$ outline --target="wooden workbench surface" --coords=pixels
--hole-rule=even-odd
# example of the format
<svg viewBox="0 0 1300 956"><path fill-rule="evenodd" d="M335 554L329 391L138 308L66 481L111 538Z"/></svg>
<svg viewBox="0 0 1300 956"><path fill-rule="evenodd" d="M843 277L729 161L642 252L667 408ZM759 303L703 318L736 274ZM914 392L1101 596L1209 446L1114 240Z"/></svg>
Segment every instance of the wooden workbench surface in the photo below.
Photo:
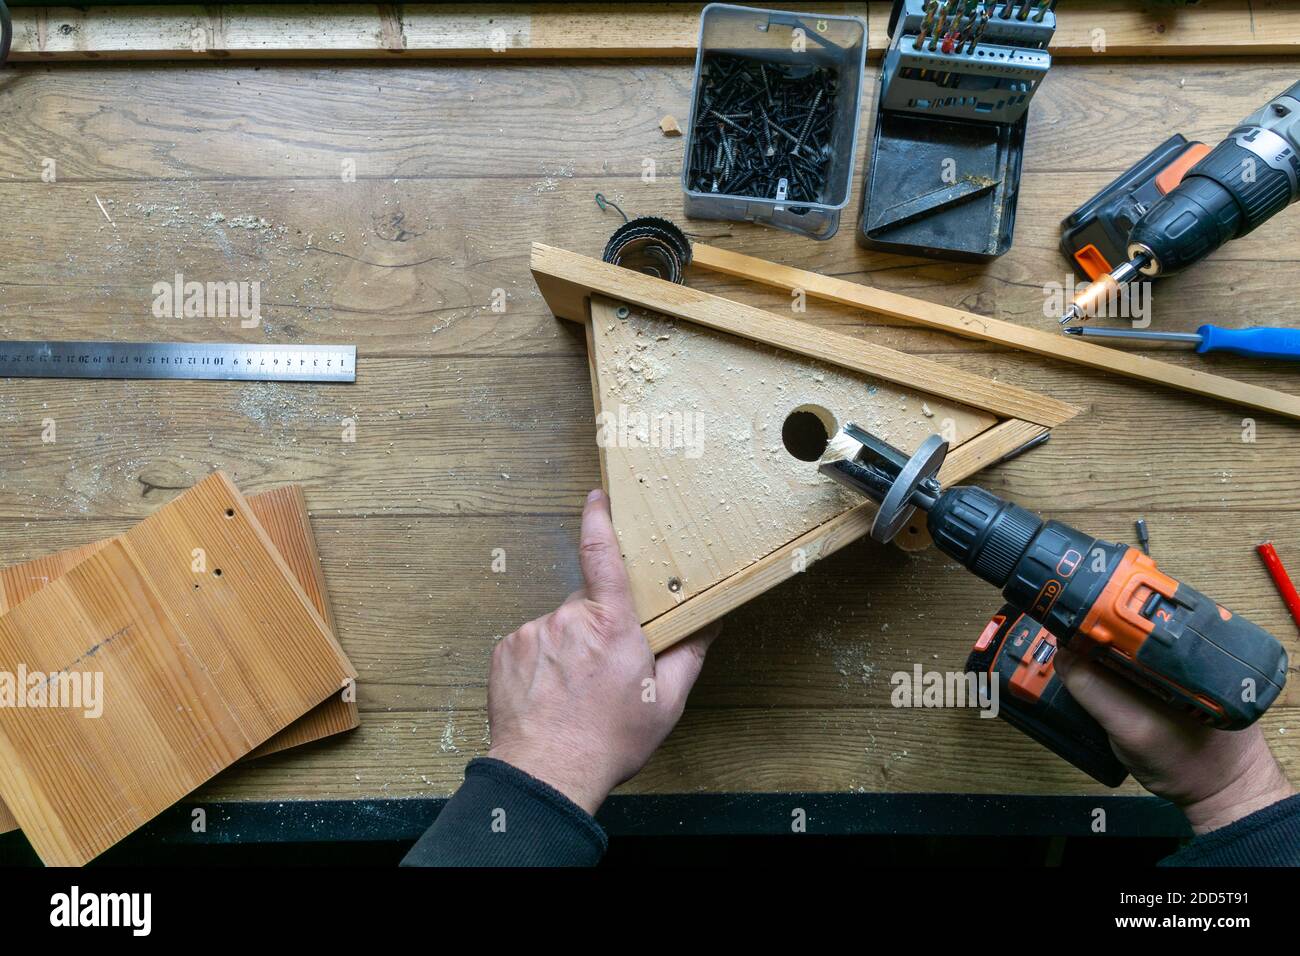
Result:
<svg viewBox="0 0 1300 956"><path fill-rule="evenodd" d="M681 217L680 140L661 135L664 113L687 119L690 78L688 62L506 61L377 64L20 66L0 76L0 337L357 343L360 369L356 385L0 381L0 562L7 564L118 532L218 467L250 494L292 481L305 484L342 642L360 673L361 728L351 735L228 771L202 792L204 799L357 798L447 795L467 760L487 749L485 685L493 640L553 606L580 583L576 551L580 502L599 477L585 345L577 329L549 315L526 269L532 239L597 256L618 220L591 199L600 190L632 213ZM933 551L915 556L860 541L729 617L680 727L628 792L831 790L1083 793L1101 789L1005 725L962 712L893 709L890 674L913 668L958 670L999 596ZM1297 634L1252 547L1268 537L1300 573L1300 425L1256 415L1252 442L1241 409L810 302L804 320L1053 395L1087 408L1045 447L979 477L990 488L1105 537L1131 541L1134 518L1148 519L1153 553L1165 567L1277 633L1297 660ZM756 227L697 221L688 228L715 244L1048 329L1043 284L1068 279L1057 245L1057 221L1172 131L1213 142L1296 76L1296 60L1075 61L1056 66L1034 103L1014 249L992 266L949 265L861 251L853 242L858 190L835 239L823 244ZM1183 330L1204 322L1293 324L1300 214L1293 210L1156 291L1156 326ZM154 318L152 286L178 274L195 281L260 280L263 328L242 330L237 319ZM1293 780L1300 781L1300 683L1294 681L1263 727ZM1295 391L1294 368L1166 353L1172 360ZM787 313L786 295L694 273L691 284ZM506 572L491 570L496 548L505 549ZM344 419L355 420L355 443L343 442Z"/></svg>

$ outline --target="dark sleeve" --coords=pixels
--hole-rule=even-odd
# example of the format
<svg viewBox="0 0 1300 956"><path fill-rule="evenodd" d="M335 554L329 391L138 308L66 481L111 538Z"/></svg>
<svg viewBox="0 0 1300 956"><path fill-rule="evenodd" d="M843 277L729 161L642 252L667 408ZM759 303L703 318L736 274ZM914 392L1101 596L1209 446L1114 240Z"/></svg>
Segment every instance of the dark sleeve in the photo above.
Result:
<svg viewBox="0 0 1300 956"><path fill-rule="evenodd" d="M1300 866L1300 795L1295 795L1253 813L1229 825L1197 837L1174 854L1160 861L1160 866L1191 866L1214 867L1239 866Z"/></svg>
<svg viewBox="0 0 1300 956"><path fill-rule="evenodd" d="M509 764L493 758L476 758L467 765L464 783L450 799L433 823L402 861L402 866L593 866L601 859L607 846L607 837L593 817L558 791Z"/></svg>

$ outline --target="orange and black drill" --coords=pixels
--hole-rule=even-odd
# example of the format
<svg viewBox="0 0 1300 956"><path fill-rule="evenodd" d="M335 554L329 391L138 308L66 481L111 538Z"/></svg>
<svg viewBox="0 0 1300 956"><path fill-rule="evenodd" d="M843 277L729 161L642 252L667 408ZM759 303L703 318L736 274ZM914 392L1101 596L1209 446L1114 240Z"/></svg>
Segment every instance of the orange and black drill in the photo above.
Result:
<svg viewBox="0 0 1300 956"><path fill-rule="evenodd" d="M1176 134L1064 220L1061 248L1092 281L1074 299L1060 320L1062 325L1090 316L1131 282L1173 274L1197 262L1231 240L1246 235L1300 198L1300 81L1245 118L1213 149Z"/></svg>
<svg viewBox="0 0 1300 956"><path fill-rule="evenodd" d="M1110 667L1172 705L1219 729L1236 730L1250 726L1277 699L1286 679L1287 653L1271 634L1161 571L1150 557L1132 546L1102 541L1057 521L1048 521L975 485L943 489L935 478L949 446L937 435L929 437L911 457L851 424L833 437L819 468L826 475L880 503L871 532L876 540L889 541L910 522L917 508L927 513L926 526L937 547L1001 591L1009 606L1003 613L1009 628L1023 615L1070 649ZM1018 669L1025 661L1012 657L1004 665ZM1053 649L1037 648L1050 660ZM1050 682L1040 681L1038 698Z"/></svg>

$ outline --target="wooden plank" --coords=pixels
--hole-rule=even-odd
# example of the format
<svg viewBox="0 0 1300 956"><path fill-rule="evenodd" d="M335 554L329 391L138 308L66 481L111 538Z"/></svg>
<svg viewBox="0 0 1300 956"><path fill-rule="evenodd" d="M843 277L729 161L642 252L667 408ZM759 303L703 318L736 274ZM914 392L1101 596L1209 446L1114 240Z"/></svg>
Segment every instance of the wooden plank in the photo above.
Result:
<svg viewBox="0 0 1300 956"><path fill-rule="evenodd" d="M8 84L0 110L8 134L0 143L0 201L13 209L11 258L5 270L24 286L4 289L7 300L79 320L110 309L141 327L160 318L134 305L136 290L89 250L111 246L124 265L157 264L150 256L179 256L188 276L209 277L222 257L265 256L264 284L286 292L262 299L267 318L349 319L365 342L394 342L396 330L368 331L362 317L394 313L409 338L423 310L424 329L488 304L493 271L524 256L531 239L598 254L619 217L597 211L591 195L600 189L629 209L680 218L682 139L664 138L657 124L665 111L684 119L690 104L691 65L681 61L573 63L521 60L488 64L415 64L407 71L367 63L340 70L290 63L270 69L251 61L166 68L67 64L51 72L16 64L10 75L40 77ZM1112 69L1070 62L1053 69L1031 108L1014 247L990 264L939 263L862 250L852 243L858 204L850 201L835 240L794 246L791 236L753 225L687 224L706 243L724 231L747 237L751 254L842 276L849 258L904 283L941 274L958 283L958 299L981 276L1011 277L1039 266L1060 277L1069 265L1051 239L1063 217L1173 132L1216 143L1244 117L1295 81L1294 59L1252 58L1232 63L1236 83L1225 86L1206 68L1143 58ZM1285 212L1187 272L1162 283L1165 300L1229 255L1233 279L1251 281L1265 296L1266 255L1300 233L1295 217ZM74 230L91 248L36 270L28 255L51 230ZM332 275L331 296L299 281L328 269ZM862 171L872 138L863 131L855 165ZM344 159L355 160L356 182L340 182ZM27 282L60 280L24 299ZM292 99L307 77L318 97ZM1143 116L1148 135L1131 135L1132 116ZM121 150L127 141L159 144L167 148ZM642 162L655 160L655 180L642 180ZM168 322L170 339L184 334L184 321ZM77 129L54 151L47 138ZM1157 321L1197 302L1190 294ZM93 200L98 193L117 228L109 224ZM509 326L501 312L475 317ZM236 323L222 334L254 335ZM1041 279L1020 295L1036 299ZM873 75L863 101L876 95ZM511 314L527 300L510 299ZM401 279L390 290L378 279Z"/></svg>
<svg viewBox="0 0 1300 956"><path fill-rule="evenodd" d="M356 675L337 642L236 488L219 471L105 546L0 618L0 667L9 674L91 673L103 682L98 715L66 706L0 707L0 792L35 849L48 865L82 865L327 698Z"/></svg>
<svg viewBox="0 0 1300 956"><path fill-rule="evenodd" d="M590 324L596 371L597 439L621 549L632 583L634 601L644 622L682 604L796 538L862 502L860 497L817 473L815 460L799 460L785 442L786 417L801 409L816 417L806 421L821 445L847 421L856 421L897 447L913 452L927 436L942 430L955 447L997 424L997 417L915 388L905 388L789 352L593 296Z"/></svg>
<svg viewBox="0 0 1300 956"><path fill-rule="evenodd" d="M307 505L300 485L288 485L248 497L246 502L331 632L337 632L308 517ZM0 616L105 546L110 538L0 569ZM336 697L325 702L256 749L248 759L272 753L354 728L358 720L356 703Z"/></svg>
<svg viewBox="0 0 1300 956"><path fill-rule="evenodd" d="M302 587L311 604L319 613L330 633L337 637L338 631L324 577L302 485L292 484L251 496L247 500L250 508L295 579ZM355 729L359 722L356 687L352 686L347 693L336 693L253 750L245 759L255 759Z"/></svg>
<svg viewBox="0 0 1300 956"><path fill-rule="evenodd" d="M868 533L877 509L874 503L866 502L836 516L688 601L643 625L643 630L652 649L658 653L756 596L804 571L814 563ZM1008 420L986 431L954 450L945 462L939 478L946 483L959 481L1046 430L1041 426L1017 420Z"/></svg>
<svg viewBox="0 0 1300 956"><path fill-rule="evenodd" d="M246 498L250 508L331 632L337 633L301 486L288 485ZM0 569L0 616L108 544L111 538L98 541ZM359 724L357 703L336 693L258 747L243 759L254 759L353 729ZM0 834L18 829L18 822L0 801Z"/></svg>
<svg viewBox="0 0 1300 956"><path fill-rule="evenodd" d="M348 638L353 662L367 675L362 702L367 717L390 710L408 712L482 702L493 639L550 610L582 581L576 568L577 508L568 516L467 518L454 523L432 518L318 519L330 573L342 577L333 595L340 608L340 633ZM996 592L974 576L958 574L944 555L932 550L907 555L864 539L735 612L726 626L765 645L762 663L741 664L723 650L726 671L711 678L706 706L732 706L750 693L775 706L795 707L806 692L808 705L848 706L854 703L853 688L829 665L830 649L868 659L876 667L914 660L918 648L958 664L999 602ZM1251 545L1273 536L1289 565L1300 558L1300 513L1218 512L1210 515L1167 510L1147 514L1156 558L1168 569L1279 636L1295 659L1300 650L1294 627ZM1057 437L1051 445L979 475L979 484L1015 498L1020 477L1033 470L1059 474L1056 458L1076 458L1068 441ZM1068 496L1043 516L1060 518L1108 540L1132 542L1135 510L1122 504L1108 511L1067 511ZM1225 527L1234 529L1227 562L1223 550L1199 552L1195 544ZM395 764L408 759L428 740L394 741ZM497 575L487 569L493 547L507 551L510 573ZM475 572L449 578L447 569L458 553L469 556ZM276 777L295 774L309 758L289 754ZM369 587L355 580L354 569L368 563L374 574ZM920 607L917 587L926 580L936 598ZM1287 690L1300 705L1300 682L1292 681ZM386 600L373 601L376 584ZM4 533L22 534L20 528L3 527Z"/></svg>
<svg viewBox="0 0 1300 956"><path fill-rule="evenodd" d="M0 569L0 615L4 614L107 545L111 539L105 539L61 551Z"/></svg>
<svg viewBox="0 0 1300 956"><path fill-rule="evenodd" d="M595 418L599 420L603 411L601 386L597 366L597 354L594 322L586 322L585 327L587 354L590 376L592 401ZM606 445L598 441L597 447L600 466L601 486L607 490L610 488Z"/></svg>
<svg viewBox="0 0 1300 956"><path fill-rule="evenodd" d="M466 759L487 749L486 680L494 638L547 611L580 583L577 561L579 493L564 514L448 517L377 514L368 518L313 516L345 646L365 677L362 726L342 746L278 755L225 771L193 798L212 808L209 800L446 796L460 783ZM947 789L1007 793L1017 785L1042 787L1041 792L1079 792L1073 779L1036 775L1013 784L998 775L1015 759L1017 734L988 736L983 720L960 739L947 737L947 725L930 725L934 712L904 712L893 726L916 760L891 762L892 737L874 724L889 710L890 674L921 663L928 668L958 668L1000 598L985 582L953 570L949 559L933 549L909 556L863 538L729 614L687 710L694 718L671 738L659 770L628 785L631 793L663 788L745 789L748 785L740 762L703 766L689 735L743 713L751 722L744 746L748 756L774 752L773 733L792 746L766 780L821 778L831 790L855 766L866 776L856 783L878 790L925 789L925 761L986 752L989 762L968 759ZM1295 661L1300 659L1300 641L1251 544L1272 536L1289 562L1300 550L1300 511L1184 509L1179 486L1162 493L1163 470L1154 477L1153 551L1162 565L1278 635ZM1113 459L1106 443L1078 446L1074 432L1113 431L1116 443L1136 422L1099 413L1067 424L1046 447L980 474L979 484L1017 499L1027 483L1035 489L1035 507L1109 540L1132 541L1132 520L1142 506L1123 494L1109 510L1075 501L1074 491L1108 483L1105 473L1078 472L1080 461ZM0 523L0 544L11 553L96 529L101 536L116 530L111 521L65 521ZM817 733L818 718L853 721L855 708L875 730L876 739L843 739L807 750L791 737ZM501 546L509 556L509 574L490 573L490 551ZM1232 541L1212 550L1198 544L1222 534L1229 527ZM912 738L905 728L919 721L935 739ZM585 389L585 361L567 387ZM1295 710L1290 710L1287 739L1300 736ZM1042 497L1049 482L1057 481L1055 501ZM1237 463L1238 479L1246 479L1254 467ZM1286 763L1287 773L1300 780L1300 764ZM917 599L923 580L931 599ZM597 481L593 456L587 478Z"/></svg>
<svg viewBox="0 0 1300 956"><path fill-rule="evenodd" d="M789 290L798 289L817 297L985 341L1219 399L1249 408L1300 419L1300 397L1207 373L1203 371L1178 367L1119 349L1098 346L1057 333L1047 332L799 269L704 244L695 245L693 264L703 268Z"/></svg>
<svg viewBox="0 0 1300 956"><path fill-rule="evenodd" d="M694 57L699 29L700 3L524 5L420 4L214 5L16 8L12 60L276 58L440 58L495 57L605 58ZM1098 0L1062 5L1050 52L1057 58L1289 54L1300 50L1300 10L1287 0L1263 4L1249 0L1204 0L1192 9ZM866 15L869 22L869 54L877 59L888 42L889 3L786 2L780 8L813 13Z"/></svg>
<svg viewBox="0 0 1300 956"><path fill-rule="evenodd" d="M114 519L113 532L124 530L179 490L201 479L212 462L229 469L250 492L302 481L317 516L432 518L452 522L485 516L570 515L599 480L589 373L580 328L572 328L572 355L557 356L370 359L368 380L347 397L222 383L171 389L114 383L6 382L0 389L0 446L9 449L0 477L0 519L12 519L9 528L56 529L57 522ZM1033 457L1036 468L1016 468L1010 492L1029 508L1082 511L1122 507L1154 512L1295 511L1294 425L1288 419L1251 415L1231 406L1023 353L958 351L924 356L976 376L1009 380L1090 410ZM89 531L59 540L19 537L1 551L10 563L92 538ZM342 444L337 423L348 406L357 408L356 443ZM1295 370L1260 362L1253 381L1270 385ZM58 444L41 445L38 432L46 416L60 422ZM1142 461L1132 460L1132 435L1143 434ZM1175 428L1150 429L1153 421L1177 423ZM147 437L167 434L165 448Z"/></svg>
<svg viewBox="0 0 1300 956"><path fill-rule="evenodd" d="M579 498L568 515L469 517L453 522L431 517L315 518L342 635L354 663L365 677L361 705L366 721L383 712L410 713L483 705L493 638L553 609L557 601L582 583L576 567ZM759 659L747 663L738 645L719 642L695 705L717 708L750 703L778 707L888 706L887 696L850 679L864 664L887 673L921 659L960 663L1000 600L995 590L973 575L955 573L949 558L934 549L906 554L863 538L817 563L813 570L754 599L727 616L726 632L742 635ZM1273 536L1288 566L1300 560L1300 512L1221 511L1211 514L1166 509L1148 514L1156 560L1172 572L1279 636L1294 659L1300 659L1300 638L1252 545ZM1017 485L1032 471L1059 473L1057 460L1079 457L1059 429L1053 442L1014 461L984 470L973 480L1001 494L1016 497ZM1133 515L1143 513L1123 503L1107 511L1069 509L1068 495L1042 516L1060 518L1108 541L1133 541ZM311 755L290 753L248 765L253 790L273 763L276 782L305 770L323 748L314 748ZM39 530L7 522L0 533L13 541L38 541L59 533L55 522ZM392 740L395 766L432 747L429 739ZM1218 527L1233 528L1232 562L1220 550L1196 549ZM505 574L489 570L493 547L505 550L509 567ZM1300 681L1292 680L1283 704L1300 706ZM470 573L448 574L458 555L474 566ZM934 599L918 605L919 582L927 582ZM354 572L363 564L371 570L366 581ZM378 797L386 780L370 778ZM327 748L348 753L353 733L344 746ZM104 523L65 523L83 529ZM263 789L264 800L283 793Z"/></svg>
<svg viewBox="0 0 1300 956"><path fill-rule="evenodd" d="M1050 427L1070 419L1078 410L1072 405L1007 384L981 379L924 359L876 346L682 286L550 246L534 242L530 264L533 276L555 315L575 321L588 320L587 298L593 292L686 320L909 387L923 381L932 393L1006 417L1020 418Z"/></svg>

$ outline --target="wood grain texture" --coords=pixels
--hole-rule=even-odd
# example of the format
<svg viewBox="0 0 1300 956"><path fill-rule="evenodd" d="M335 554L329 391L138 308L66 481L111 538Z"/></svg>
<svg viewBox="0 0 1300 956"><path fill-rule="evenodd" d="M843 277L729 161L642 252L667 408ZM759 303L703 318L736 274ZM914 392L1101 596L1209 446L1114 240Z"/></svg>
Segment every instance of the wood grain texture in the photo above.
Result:
<svg viewBox="0 0 1300 956"><path fill-rule="evenodd" d="M701 3L422 5L353 4L325 5L304 4L255 6L236 4L164 7L16 8L13 60L279 58L327 57L344 58L694 57ZM1300 10L1286 0L1262 3L1245 0L1204 0L1190 10L1109 0L1076 1L1061 8L1051 51L1055 57L1245 55L1294 53L1300 50ZM869 53L876 59L888 43L889 3L785 2L780 9L865 16L869 22Z"/></svg>
<svg viewBox="0 0 1300 956"><path fill-rule="evenodd" d="M767 590L807 570L816 562L869 533L877 508L873 502L865 502L839 514L771 552L742 570L720 581L694 598L645 623L643 629L652 650L658 653ZM946 483L961 481L991 462L1047 430L1041 426L1017 420L1008 420L984 431L958 446L946 460L940 478ZM920 529L912 528L905 531L914 542L923 537Z"/></svg>
<svg viewBox="0 0 1300 956"><path fill-rule="evenodd" d="M589 317L588 299L595 293L711 328L789 351L816 360L895 383L914 387L923 381L934 394L1006 417L1023 418L1049 427L1064 422L1078 412L1067 403L1011 385L984 380L929 361L820 330L738 303L550 246L534 242L529 268L555 316L581 322Z"/></svg>
<svg viewBox="0 0 1300 956"><path fill-rule="evenodd" d="M332 634L336 629L301 486L289 485L250 496L245 500ZM110 538L0 569L0 616L105 546ZM249 759L292 747L354 728L358 721L356 702L332 699L322 704L256 749Z"/></svg>
<svg viewBox="0 0 1300 956"><path fill-rule="evenodd" d="M0 667L7 673L103 675L99 714L64 706L0 707L0 794L46 865L82 865L337 691L356 673L236 488L218 472L124 534L116 538L0 618Z"/></svg>
<svg viewBox="0 0 1300 956"><path fill-rule="evenodd" d="M4 614L80 563L106 546L111 539L105 539L65 550L0 569L0 615Z"/></svg>
<svg viewBox="0 0 1300 956"><path fill-rule="evenodd" d="M1244 407L1300 419L1300 397L1193 369L1181 368L1114 348L1106 348L1061 334L1055 334L830 277L703 244L695 244L692 265L788 290L801 290L813 296L957 334L1158 384L1221 400Z"/></svg>
<svg viewBox="0 0 1300 956"><path fill-rule="evenodd" d="M1057 246L1060 219L1173 132L1211 142L1296 78L1294 57L1060 61L1034 99L1013 249L989 265L939 262L858 249L853 238L859 179L838 236L822 244L754 225L684 221L679 177L682 141L662 136L659 119L689 112L690 61L527 61L370 63L18 64L0 72L0 185L5 255L0 257L0 334L11 337L358 342L365 360L356 386L306 392L254 384L3 381L0 396L0 565L118 534L218 466L248 494L299 481L306 490L340 638L361 674L363 723L341 746L314 746L231 767L194 795L194 801L446 796L459 785L467 759L487 750L486 681L493 643L579 587L578 530L582 498L602 481L592 427L591 375L582 327L555 321L527 271L533 239L597 256L619 219L594 207L598 190L634 214L666 214L706 243L1054 333L1044 288L1069 278ZM998 602L997 593L932 549L907 554L860 538L728 614L678 731L626 792L829 789L1095 793L1084 778L1012 731L889 708L889 675L898 669L958 667ZM978 475L989 491L1113 541L1133 541L1133 519L1146 517L1160 564L1278 635L1300 663L1296 632L1252 546L1271 537L1289 565L1300 562L1299 450L1292 421L1259 414L1252 434L1236 407L809 298L803 323L1048 394L1088 411L1054 430L1050 444ZM1155 289L1152 326L1186 332L1205 322L1241 326L1292 313L1294 289L1279 279L1300 266L1300 215L1293 209ZM180 271L188 278L262 280L263 327L152 315L150 286ZM1282 390L1295 388L1293 365L1148 348L1140 354ZM788 317L791 298L780 290L694 270L691 286ZM1268 737L1290 777L1300 783L1295 674ZM44 418L58 422L58 443L39 441ZM42 182L41 158L57 160L58 182ZM342 419L357 421L355 443L340 441ZM342 160L356 161L357 182L340 182ZM492 572L493 549L505 551L506 572ZM875 95L876 70L868 70L864 101Z"/></svg>
<svg viewBox="0 0 1300 956"><path fill-rule="evenodd" d="M248 497L247 503L310 600L333 634L336 628L310 526L306 502L300 486L292 485ZM106 539L0 569L0 616L108 544L111 539ZM355 700L344 700L342 695L334 695L276 734L242 759L253 759L354 729L360 720ZM0 833L18 829L17 820L0 801Z"/></svg>
<svg viewBox="0 0 1300 956"><path fill-rule="evenodd" d="M312 605L320 615L331 634L337 635L337 626L329 598L304 493L300 485L289 485L247 498L248 505ZM354 685L347 695L336 693L257 747L245 759L254 759L355 729L360 721Z"/></svg>
<svg viewBox="0 0 1300 956"><path fill-rule="evenodd" d="M933 394L907 389L785 351L593 296L591 307L596 384L597 438L616 528L642 622L678 606L860 502L860 498L816 472L816 461L800 460L786 447L784 429L787 417L800 410L817 417L806 422L823 441L851 420L910 452L932 433L945 429L956 446L994 425L996 418Z"/></svg>
<svg viewBox="0 0 1300 956"><path fill-rule="evenodd" d="M628 794L823 792L898 792L1070 795L1112 793L1001 720L982 719L968 711L863 706L862 698L889 700L891 672L874 672L865 683L860 672L840 679L853 686L859 699L858 706L820 707L807 700L790 707L738 702L717 709L692 703L674 731L640 775L614 792ZM379 714L363 723L348 752L339 747L287 783L285 793L335 800L358 799L385 781L388 796L432 796L454 791L463 780L464 762L486 752L481 712L468 707L437 712ZM1274 707L1260 722L1271 749L1285 767L1300 764L1300 744L1295 730L1300 711ZM202 803L259 799L255 780L224 774L200 794ZM448 751L422 752L396 766L390 752L404 737L434 738L449 737ZM731 634L726 629L709 653L732 641L731 661L756 645L752 635ZM1142 796L1143 789L1130 779L1117 793ZM805 666L814 659L812 649L805 649ZM821 663L830 671L832 662L824 653Z"/></svg>

